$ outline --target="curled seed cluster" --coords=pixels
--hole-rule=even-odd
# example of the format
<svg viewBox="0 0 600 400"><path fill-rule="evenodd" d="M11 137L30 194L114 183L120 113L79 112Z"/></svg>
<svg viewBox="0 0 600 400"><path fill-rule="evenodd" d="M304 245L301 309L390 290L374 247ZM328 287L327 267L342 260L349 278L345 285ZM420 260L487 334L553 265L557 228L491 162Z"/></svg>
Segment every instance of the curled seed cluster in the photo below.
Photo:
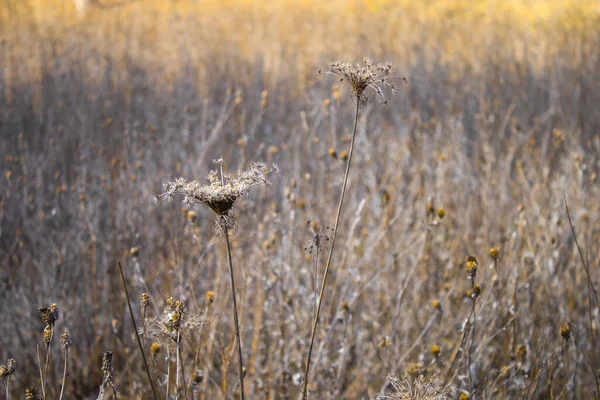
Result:
<svg viewBox="0 0 600 400"><path fill-rule="evenodd" d="M180 194L184 196L183 203L187 205L197 203L201 203L207 205L219 216L229 216L231 210L236 200L240 197L248 192L250 188L262 184L270 184L265 175L277 170L276 164L269 168L263 163L252 163L248 169L240 171L236 174L221 173L220 178L217 171L211 171L208 176L209 183L204 185L197 181L180 178L164 184L164 193L157 197L162 198L172 199L174 195ZM222 164L222 160L218 160Z"/></svg>
<svg viewBox="0 0 600 400"><path fill-rule="evenodd" d="M372 89L383 102L387 102L383 90L386 86L394 90L395 86L390 83L390 74L393 66L389 63L382 63L374 64L371 59L365 58L362 62L358 63L342 62L336 61L329 63L327 71L317 71L321 74L327 74L335 76L342 83L348 83L352 89L353 95L360 99L367 89Z"/></svg>

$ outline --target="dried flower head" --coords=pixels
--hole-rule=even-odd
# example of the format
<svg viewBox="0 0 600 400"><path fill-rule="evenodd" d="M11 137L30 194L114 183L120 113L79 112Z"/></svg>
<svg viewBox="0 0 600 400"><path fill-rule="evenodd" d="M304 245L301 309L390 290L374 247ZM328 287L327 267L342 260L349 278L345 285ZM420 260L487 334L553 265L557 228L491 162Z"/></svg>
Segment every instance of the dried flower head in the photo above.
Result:
<svg viewBox="0 0 600 400"><path fill-rule="evenodd" d="M440 301L436 299L431 302L433 308L439 311L440 309L441 311L441 305Z"/></svg>
<svg viewBox="0 0 600 400"><path fill-rule="evenodd" d="M402 376L397 378L388 374L387 379L393 389L391 395L382 398L397 400L413 399L426 400L448 400L456 398L455 392L453 386L443 386L436 377L431 378L427 378L421 375L414 379L406 376Z"/></svg>
<svg viewBox="0 0 600 400"><path fill-rule="evenodd" d="M37 389L35 386L34 386L27 388L26 391L25 399L28 400L40 400L42 397L38 394Z"/></svg>
<svg viewBox="0 0 600 400"><path fill-rule="evenodd" d="M499 257L500 249L500 247L493 247L495 248L490 248L489 253L491 258L495 261L497 261Z"/></svg>
<svg viewBox="0 0 600 400"><path fill-rule="evenodd" d="M446 214L446 212L444 208L440 208L437 210L437 214L440 219L443 219Z"/></svg>
<svg viewBox="0 0 600 400"><path fill-rule="evenodd" d="M129 252L132 257L137 257L139 254L139 248L137 247L131 247Z"/></svg>
<svg viewBox="0 0 600 400"><path fill-rule="evenodd" d="M49 346L52 341L53 335L53 327L52 327L49 325L48 325L44 328L43 335L43 341L46 346Z"/></svg>
<svg viewBox="0 0 600 400"><path fill-rule="evenodd" d="M466 267L469 277L473 278L476 276L477 272L478 263L476 257L474 256L468 256L466 260Z"/></svg>
<svg viewBox="0 0 600 400"><path fill-rule="evenodd" d="M164 185L165 192L157 197L160 199L172 199L175 194L183 195L183 203L187 205L198 203L205 204L221 217L219 222L226 222L227 229L235 227L235 219L231 211L236 200L249 191L252 187L263 184L270 185L266 177L269 173L277 171L277 167L274 163L269 169L264 163L252 163L248 169L240 171L236 174L223 173L223 161L220 159L216 161L220 166L220 174L216 171L211 171L208 176L209 183L204 185L197 181L179 178Z"/></svg>
<svg viewBox="0 0 600 400"><path fill-rule="evenodd" d="M326 242L330 241L330 235L333 235L333 230L328 225L323 229L320 228L318 223L317 223L308 219L307 224L311 230L311 237L305 249L311 255L316 248L317 253L322 250Z"/></svg>
<svg viewBox="0 0 600 400"><path fill-rule="evenodd" d="M69 349L71 347L72 343L70 336L67 330L63 334L61 334L60 339L61 344L65 349Z"/></svg>
<svg viewBox="0 0 600 400"><path fill-rule="evenodd" d="M58 320L59 316L59 312L58 308L56 304L53 303L49 306L44 306L40 308L39 307L39 311L43 320L46 324L47 325L54 325L57 320Z"/></svg>
<svg viewBox="0 0 600 400"><path fill-rule="evenodd" d="M441 352L441 350L439 346L438 345L434 345L431 350L432 355L436 358L438 358Z"/></svg>
<svg viewBox="0 0 600 400"><path fill-rule="evenodd" d="M149 295L145 292L141 294L140 301L142 307L147 307L150 303Z"/></svg>
<svg viewBox="0 0 600 400"><path fill-rule="evenodd" d="M571 332L570 328L568 324L564 324L560 329L560 334L563 339L568 340L569 340L571 336Z"/></svg>
<svg viewBox="0 0 600 400"><path fill-rule="evenodd" d="M154 357L155 357L159 354L161 350L161 346L159 343L155 342L151 344L151 352L153 356Z"/></svg>
<svg viewBox="0 0 600 400"><path fill-rule="evenodd" d="M169 298L168 299L161 319L153 318L147 320L147 334L151 337L161 340L171 340L175 341L183 336L187 332L194 329L199 326L207 322L200 314L194 314L188 315L186 310L182 301ZM154 345L159 343L152 344L152 351L156 350L155 349ZM160 351L160 347L157 347L156 351Z"/></svg>
<svg viewBox="0 0 600 400"><path fill-rule="evenodd" d="M102 370L104 375L104 379L107 380L112 380L113 374L113 353L110 351L108 351L104 353L102 361Z"/></svg>
<svg viewBox="0 0 600 400"><path fill-rule="evenodd" d="M6 364L2 365L0 365L0 379L4 380L8 380L13 373L15 372L16 368L16 362L14 359L10 358L11 359L8 359Z"/></svg>
<svg viewBox="0 0 600 400"><path fill-rule="evenodd" d="M202 383L204 379L204 375L202 371L195 371L192 376L192 381L193 385L198 385Z"/></svg>
<svg viewBox="0 0 600 400"><path fill-rule="evenodd" d="M395 91L395 86L390 81L390 74L393 66L389 63L381 64L383 63L374 64L371 59L366 58L360 63L340 62L338 61L330 62L326 71L319 70L319 74L326 74L335 76L342 83L347 82L350 86L355 97L361 99L366 90L370 88L375 92L376 96L382 100L383 103L387 101L382 88L388 87Z"/></svg>
<svg viewBox="0 0 600 400"><path fill-rule="evenodd" d="M207 291L206 293L206 297L207 303L212 304L214 302L215 294L213 291Z"/></svg>

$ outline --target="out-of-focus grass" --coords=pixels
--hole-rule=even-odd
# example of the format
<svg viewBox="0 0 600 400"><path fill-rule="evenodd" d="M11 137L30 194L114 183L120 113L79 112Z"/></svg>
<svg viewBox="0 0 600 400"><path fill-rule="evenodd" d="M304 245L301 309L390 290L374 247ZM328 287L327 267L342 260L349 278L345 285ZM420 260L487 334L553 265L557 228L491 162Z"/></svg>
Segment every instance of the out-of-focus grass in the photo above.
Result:
<svg viewBox="0 0 600 400"><path fill-rule="evenodd" d="M481 287L472 367L477 393L492 398L548 398L569 389L577 398L593 398L593 347L589 332L587 284L565 216L563 198L566 194L594 281L598 281L600 204L597 180L600 122L600 19L596 1L271 1L98 1L82 14L69 1L4 1L0 9L0 261L0 360L16 357L18 369L10 384L16 398L29 385L38 383L35 349L44 327L35 310L43 304L57 302L61 310L56 329L68 328L72 338L66 394L94 399L101 381L100 360L106 350L114 351L115 385L123 395L150 397L126 310L116 262L122 260L133 296L150 293L149 317L159 316L169 296L182 300L189 313L211 321L183 337L183 360L188 378L195 372L205 377L194 388L199 398L215 399L234 392L236 364L226 356L233 334L223 243L212 236L213 215L199 207L193 219L176 204L155 206L150 199L173 176L201 179L222 155L231 171L255 161L278 162L282 172L273 188L261 189L239 203L239 231L233 239L234 265L239 265L241 326L250 398L292 398L298 394L297 377L303 371L313 307L312 260L303 250L311 236L305 220L331 226L351 128L352 108L348 90L332 81L318 80L313 73L331 59L358 60L365 56L396 64L399 91L384 107L372 99L361 111L355 160L322 320L315 351L313 398L371 398L381 391L387 374L445 375L454 358L457 373L450 381L461 391L468 390L466 356L459 350L461 326L471 311L464 258L471 253L480 259L477 282ZM569 320L573 337L564 351L559 328ZM164 384L166 342L156 362ZM488 251L500 245L500 262L495 270ZM58 373L48 378L51 394L58 390ZM51 370L60 371L60 354L57 346Z"/></svg>

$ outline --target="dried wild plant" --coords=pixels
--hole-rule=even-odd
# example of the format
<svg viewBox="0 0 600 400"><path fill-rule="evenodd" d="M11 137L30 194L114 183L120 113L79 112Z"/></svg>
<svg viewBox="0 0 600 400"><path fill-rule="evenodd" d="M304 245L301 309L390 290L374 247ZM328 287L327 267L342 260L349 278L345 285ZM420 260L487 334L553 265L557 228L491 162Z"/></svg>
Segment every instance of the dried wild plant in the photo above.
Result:
<svg viewBox="0 0 600 400"><path fill-rule="evenodd" d="M242 170L235 174L230 174L223 171L224 163L222 158L213 161L219 166L219 171L210 171L208 178L209 184L203 185L197 181L180 178L165 184L165 192L157 197L157 199L172 199L176 194L183 195L183 203L189 205L199 203L207 205L218 215L215 232L218 234L222 232L226 242L233 305L233 309L239 364L239 377L241 398L244 399L244 370L236 293L229 237L231 231L235 230L236 224L236 219L232 209L236 200L248 192L251 188L262 184L271 185L266 178L267 174L279 171L274 163L269 169L264 163L252 163L246 170Z"/></svg>
<svg viewBox="0 0 600 400"><path fill-rule="evenodd" d="M361 63L355 63L335 61L329 63L328 68L326 71L319 70L318 74L325 74L334 76L338 79L340 83L346 83L350 86L353 96L360 100L365 100L365 91L372 89L376 96L381 101L385 103L387 99L384 92L384 88L388 88L395 92L395 85L391 82L390 74L392 70L392 64L388 63L383 63L373 64L372 60L365 57Z"/></svg>
<svg viewBox="0 0 600 400"><path fill-rule="evenodd" d="M406 376L402 376L398 378L388 374L387 380L391 387L390 394L384 394L377 397L378 400L382 400L386 399L393 400L450 400L456 398L456 394L454 390L451 386L446 386L440 385L438 381L434 378L427 378L422 375L414 379Z"/></svg>

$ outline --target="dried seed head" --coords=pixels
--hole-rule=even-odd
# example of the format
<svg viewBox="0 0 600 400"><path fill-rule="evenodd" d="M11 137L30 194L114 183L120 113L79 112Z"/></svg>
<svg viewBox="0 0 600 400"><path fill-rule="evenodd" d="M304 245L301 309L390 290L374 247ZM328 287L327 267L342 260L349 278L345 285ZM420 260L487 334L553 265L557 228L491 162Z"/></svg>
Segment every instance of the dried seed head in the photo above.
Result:
<svg viewBox="0 0 600 400"><path fill-rule="evenodd" d="M186 204L202 203L208 206L220 216L228 216L236 199L247 193L250 188L262 184L270 184L266 177L267 174L277 170L275 165L268 169L264 163L253 163L248 169L239 171L237 174L222 173L220 177L216 171L211 171L208 177L209 184L203 185L196 181L179 178L164 185L165 191L159 198L172 198L175 194L180 194L184 196L183 202Z"/></svg>
<svg viewBox="0 0 600 400"><path fill-rule="evenodd" d="M60 339L61 344L65 349L69 349L71 347L72 343L70 336L67 330L63 334L61 334Z"/></svg>
<svg viewBox="0 0 600 400"><path fill-rule="evenodd" d="M161 346L159 343L155 342L151 344L151 352L154 357L158 355L159 354L161 350Z"/></svg>
<svg viewBox="0 0 600 400"><path fill-rule="evenodd" d="M140 300L142 308L143 307L147 307L150 303L149 295L148 294L144 292L145 293L142 293Z"/></svg>
<svg viewBox="0 0 600 400"><path fill-rule="evenodd" d="M517 350L517 354L522 360L527 354L527 349L524 345L520 344Z"/></svg>
<svg viewBox="0 0 600 400"><path fill-rule="evenodd" d="M137 257L139 254L139 248L137 247L131 247L129 252L132 257Z"/></svg>
<svg viewBox="0 0 600 400"><path fill-rule="evenodd" d="M478 264L476 257L472 256L468 256L466 262L466 267L469 277L474 278L476 277Z"/></svg>
<svg viewBox="0 0 600 400"><path fill-rule="evenodd" d="M113 374L113 353L110 351L108 351L104 353L102 361L102 369L104 376L105 380L112 380Z"/></svg>
<svg viewBox="0 0 600 400"><path fill-rule="evenodd" d="M444 208L440 208L437 210L437 214L440 219L445 218L443 217L447 214L446 213Z"/></svg>
<svg viewBox="0 0 600 400"><path fill-rule="evenodd" d="M215 296L215 293L212 291L207 291L206 294L206 299L208 304L212 304L214 300Z"/></svg>
<svg viewBox="0 0 600 400"><path fill-rule="evenodd" d="M441 310L441 305L440 301L436 299L437 300L433 300L432 303L431 302L433 308L439 311Z"/></svg>
<svg viewBox="0 0 600 400"><path fill-rule="evenodd" d="M0 365L0 379L4 379L3 380L7 379L10 375L9 371L8 373L8 369L7 365Z"/></svg>
<svg viewBox="0 0 600 400"><path fill-rule="evenodd" d="M195 371L193 375L192 376L192 381L194 385L198 385L202 383L204 379L204 376L202 371Z"/></svg>
<svg viewBox="0 0 600 400"><path fill-rule="evenodd" d="M47 347L48 346L49 346L52 340L53 332L53 328L49 325L48 325L44 328L43 335L43 341Z"/></svg>
<svg viewBox="0 0 600 400"><path fill-rule="evenodd" d="M441 350L439 346L438 345L434 345L431 350L432 355L436 358L438 358L441 352Z"/></svg>
<svg viewBox="0 0 600 400"><path fill-rule="evenodd" d="M45 306L40 308L39 311L42 318L46 325L54 325L57 320L58 320L59 316L59 312L58 308L56 304L53 303L49 306Z"/></svg>
<svg viewBox="0 0 600 400"><path fill-rule="evenodd" d="M570 328L568 324L564 324L560 329L560 334L563 339L568 340L569 340L571 336L571 332Z"/></svg>
<svg viewBox="0 0 600 400"><path fill-rule="evenodd" d="M36 388L37 387L33 386L26 389L26 394L25 399L28 400L41 400L42 398L38 393Z"/></svg>
<svg viewBox="0 0 600 400"><path fill-rule="evenodd" d="M193 211L188 211L187 213L187 217L190 222L195 222L197 218L197 213Z"/></svg>
<svg viewBox="0 0 600 400"><path fill-rule="evenodd" d="M500 249L500 247L493 247L495 248L490 248L489 253L491 258L495 261L497 261L499 257Z"/></svg>
<svg viewBox="0 0 600 400"><path fill-rule="evenodd" d="M374 64L370 59L366 58L360 63L341 62L337 61L329 63L327 71L319 71L320 75L322 73L335 76L342 83L348 83L352 89L353 95L360 99L368 88L372 89L383 102L387 101L383 92L384 87L389 87L394 91L395 87L390 82L390 75L392 68L391 63L381 64Z"/></svg>

